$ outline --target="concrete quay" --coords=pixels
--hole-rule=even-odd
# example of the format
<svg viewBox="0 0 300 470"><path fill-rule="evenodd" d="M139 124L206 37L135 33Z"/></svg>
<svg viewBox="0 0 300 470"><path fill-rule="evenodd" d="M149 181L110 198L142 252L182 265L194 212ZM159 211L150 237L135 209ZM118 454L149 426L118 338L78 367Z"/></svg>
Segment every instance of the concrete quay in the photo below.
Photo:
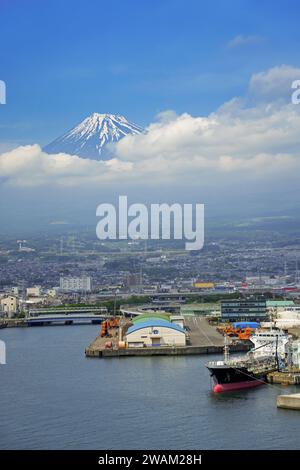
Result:
<svg viewBox="0 0 300 470"><path fill-rule="evenodd" d="M300 410L300 393L296 393L298 394L283 395L279 395L277 398L277 407L280 408L296 410Z"/></svg>
<svg viewBox="0 0 300 470"><path fill-rule="evenodd" d="M269 383L273 384L292 385L300 385L300 371L296 372L281 372L275 371L277 372L271 372L268 376L267 378Z"/></svg>
<svg viewBox="0 0 300 470"><path fill-rule="evenodd" d="M172 356L193 355L216 354L223 354L223 346L186 346L184 347L155 347L135 348L113 349L96 349L92 347L88 347L85 351L86 357L110 358L115 357L130 357L161 356ZM248 345L240 344L230 346L231 352L245 352L249 350Z"/></svg>
<svg viewBox="0 0 300 470"><path fill-rule="evenodd" d="M84 350L87 357L109 358L114 357L161 356L201 355L206 354L222 354L224 350L224 337L218 332L214 326L210 325L206 319L202 317L185 317L185 325L189 339L188 345L179 347L169 346L164 346L137 348L117 348L117 342L119 335L117 330L112 331L112 338L101 338L100 335ZM248 342L244 342L230 345L230 352L247 352L250 347ZM105 348L105 343L110 339L114 347L110 348Z"/></svg>

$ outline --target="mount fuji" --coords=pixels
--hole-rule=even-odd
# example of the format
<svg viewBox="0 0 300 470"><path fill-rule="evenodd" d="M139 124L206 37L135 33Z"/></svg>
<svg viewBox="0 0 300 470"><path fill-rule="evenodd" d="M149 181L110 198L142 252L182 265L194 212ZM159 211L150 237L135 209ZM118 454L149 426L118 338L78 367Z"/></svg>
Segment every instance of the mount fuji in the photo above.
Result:
<svg viewBox="0 0 300 470"><path fill-rule="evenodd" d="M95 160L109 160L113 155L109 144L117 142L127 135L133 135L140 134L145 130L141 127L128 121L124 116L111 114L105 114L93 113L69 131L49 144L45 146L43 150L49 154L60 153L65 153Z"/></svg>

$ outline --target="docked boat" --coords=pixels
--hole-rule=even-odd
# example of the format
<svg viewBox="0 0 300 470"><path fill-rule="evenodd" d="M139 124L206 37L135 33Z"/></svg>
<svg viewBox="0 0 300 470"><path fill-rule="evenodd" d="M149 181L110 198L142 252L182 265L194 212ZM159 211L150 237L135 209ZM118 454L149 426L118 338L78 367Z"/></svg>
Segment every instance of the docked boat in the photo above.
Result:
<svg viewBox="0 0 300 470"><path fill-rule="evenodd" d="M206 365L213 379L214 385L212 390L216 393L231 391L255 387L264 384L266 381L267 374L279 369L286 357L286 345L288 342L288 335L280 330L261 330L251 337L250 339L255 347L243 357L229 357L229 347L227 342L227 338L225 335L224 357L224 361L209 361Z"/></svg>

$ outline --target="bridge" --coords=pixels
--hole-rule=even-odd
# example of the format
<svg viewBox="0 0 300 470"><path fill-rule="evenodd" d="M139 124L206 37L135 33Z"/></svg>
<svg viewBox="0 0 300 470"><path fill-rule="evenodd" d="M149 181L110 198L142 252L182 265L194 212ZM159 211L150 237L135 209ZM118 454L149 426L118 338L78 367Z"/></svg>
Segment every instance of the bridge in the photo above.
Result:
<svg viewBox="0 0 300 470"><path fill-rule="evenodd" d="M51 315L56 314L91 314L107 314L107 307L89 306L66 306L62 307L62 306L53 307L49 307L35 308L29 309L29 315L30 317L42 315L47 314Z"/></svg>
<svg viewBox="0 0 300 470"><path fill-rule="evenodd" d="M80 313L78 314L46 314L34 316L30 316L25 319L28 326L67 325L78 324L99 324L105 319L111 317L111 315L105 314L96 314Z"/></svg>

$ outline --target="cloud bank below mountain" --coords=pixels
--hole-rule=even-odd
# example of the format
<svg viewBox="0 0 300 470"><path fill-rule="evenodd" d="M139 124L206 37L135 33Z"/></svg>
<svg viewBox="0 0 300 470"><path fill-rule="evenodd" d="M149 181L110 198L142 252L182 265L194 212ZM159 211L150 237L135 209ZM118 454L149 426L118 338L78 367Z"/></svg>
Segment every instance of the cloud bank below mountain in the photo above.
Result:
<svg viewBox="0 0 300 470"><path fill-rule="evenodd" d="M209 115L201 117L194 117L186 113L177 116L172 110L161 113L155 122L149 125L145 134L127 136L111 147L114 157L108 161L96 161L62 153L50 155L42 151L39 145L23 146L0 155L0 184L23 187L30 187L50 185L82 187L121 185L125 180L128 184L144 185L150 188L165 184L209 185L215 182L242 180L271 180L295 175L300 170L300 106L293 105L290 100L292 81L300 77L300 69L287 66L280 66L252 76L249 83L249 88L244 98L234 98Z"/></svg>

